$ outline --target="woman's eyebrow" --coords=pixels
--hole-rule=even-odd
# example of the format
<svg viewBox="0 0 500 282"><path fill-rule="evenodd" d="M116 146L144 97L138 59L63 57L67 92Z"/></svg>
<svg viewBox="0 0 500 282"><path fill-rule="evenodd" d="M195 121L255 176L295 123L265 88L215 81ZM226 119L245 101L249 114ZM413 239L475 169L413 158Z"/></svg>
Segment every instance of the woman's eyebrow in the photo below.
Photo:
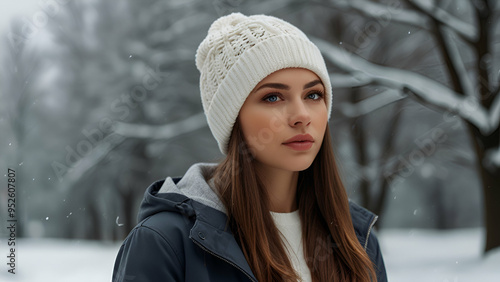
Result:
<svg viewBox="0 0 500 282"><path fill-rule="evenodd" d="M257 92L259 90L263 88L272 88L285 90L289 90L290 88L289 86L284 84L278 83L267 83L262 85L253 91L253 92Z"/></svg>
<svg viewBox="0 0 500 282"><path fill-rule="evenodd" d="M257 92L259 90L263 88L272 88L285 90L289 90L291 88L288 85L280 83L267 83L262 85L253 91L253 92ZM318 84L324 84L320 81L322 80L314 80L304 85L303 89L306 90L304 89L310 88Z"/></svg>
<svg viewBox="0 0 500 282"><path fill-rule="evenodd" d="M323 84L321 81L322 80L315 80L310 82L306 84L305 84L303 89L306 90L304 89L310 88L318 84L324 85Z"/></svg>

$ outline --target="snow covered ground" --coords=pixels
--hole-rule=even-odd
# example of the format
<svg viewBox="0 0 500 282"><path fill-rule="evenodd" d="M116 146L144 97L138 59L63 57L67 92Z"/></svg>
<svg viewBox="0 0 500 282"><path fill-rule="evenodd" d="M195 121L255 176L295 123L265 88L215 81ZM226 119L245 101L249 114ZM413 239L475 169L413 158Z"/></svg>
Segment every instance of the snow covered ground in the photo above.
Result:
<svg viewBox="0 0 500 282"><path fill-rule="evenodd" d="M100 242L77 241L50 239L18 239L16 271L16 275L8 274L6 266L2 261L2 270L0 274L0 281L45 282L75 282L90 281L94 282L103 281L111 281L112 271L116 254L119 248L119 244L104 244ZM2 248L1 257L5 259L4 254L8 252Z"/></svg>
<svg viewBox="0 0 500 282"><path fill-rule="evenodd" d="M484 245L483 231L479 229L464 229L466 230L443 231L421 230L396 230L380 231L379 237L383 252L390 281L416 282L500 282L500 247L493 250L486 256L481 255Z"/></svg>
<svg viewBox="0 0 500 282"><path fill-rule="evenodd" d="M482 230L476 229L454 231L404 230L385 230L378 234L384 254L390 281L397 282L496 282L500 281L500 249L495 250L484 258L481 253L483 245ZM18 241L16 275L8 274L6 266L2 263L0 281L49 282L111 281L112 269L119 244L107 244L95 242L42 239L26 239ZM0 256L5 259L3 253L7 253L3 239Z"/></svg>

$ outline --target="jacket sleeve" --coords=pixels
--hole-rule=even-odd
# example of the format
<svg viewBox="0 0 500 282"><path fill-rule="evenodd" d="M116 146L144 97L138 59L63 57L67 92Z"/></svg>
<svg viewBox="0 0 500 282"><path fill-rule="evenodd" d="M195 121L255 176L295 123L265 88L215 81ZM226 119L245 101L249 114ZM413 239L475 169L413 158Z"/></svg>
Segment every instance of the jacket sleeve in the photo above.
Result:
<svg viewBox="0 0 500 282"><path fill-rule="evenodd" d="M167 239L153 229L146 226L137 226L129 235L122 245L117 256L113 272L113 282L128 282L132 281L143 282L178 281L184 281L184 273L181 261L172 246Z"/></svg>
<svg viewBox="0 0 500 282"><path fill-rule="evenodd" d="M368 239L367 252L369 256L374 264L377 277L377 282L387 282L388 280L384 262L382 254L380 248L378 240L375 233L373 232L372 231Z"/></svg>

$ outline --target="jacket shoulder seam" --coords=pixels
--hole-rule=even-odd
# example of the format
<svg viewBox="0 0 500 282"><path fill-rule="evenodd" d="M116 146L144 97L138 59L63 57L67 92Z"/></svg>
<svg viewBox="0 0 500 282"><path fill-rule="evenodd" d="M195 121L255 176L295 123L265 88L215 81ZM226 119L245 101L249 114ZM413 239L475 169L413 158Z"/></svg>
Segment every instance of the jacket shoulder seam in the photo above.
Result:
<svg viewBox="0 0 500 282"><path fill-rule="evenodd" d="M172 246L171 242L156 229L149 226L144 225L144 223L150 218L146 218L138 227L137 225L136 230L142 229L144 230L148 230L154 233L158 236L165 242L169 249L171 249L175 256L180 266L182 266L181 260L179 259L179 255L175 248Z"/></svg>

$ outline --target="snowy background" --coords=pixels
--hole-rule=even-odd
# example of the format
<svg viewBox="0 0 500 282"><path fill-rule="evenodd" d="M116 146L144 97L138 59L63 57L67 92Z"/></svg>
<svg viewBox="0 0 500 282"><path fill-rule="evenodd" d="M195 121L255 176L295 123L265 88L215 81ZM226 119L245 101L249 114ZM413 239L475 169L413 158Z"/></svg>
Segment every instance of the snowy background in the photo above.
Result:
<svg viewBox="0 0 500 282"><path fill-rule="evenodd" d="M340 169L350 198L380 215L377 227L391 281L437 281L441 282L500 281L500 226L500 84L500 1L442 0L328 0L314 1L292 0L224 0L202 1L166 0L124 1L24 0L0 2L0 177L0 188L7 182L7 168L16 170L16 214L18 221L17 275L8 275L5 263L1 261L0 281L110 281L112 266L120 243L134 226L139 202L146 187L156 179L181 175L195 162L218 162L222 157L206 123L199 97L198 72L194 64L194 55L211 22L219 16L238 11L248 14L266 13L283 18L301 28L320 48L327 62L335 94L330 125ZM7 190L0 190L0 222L7 223ZM0 228L0 258L7 254L7 228Z"/></svg>

